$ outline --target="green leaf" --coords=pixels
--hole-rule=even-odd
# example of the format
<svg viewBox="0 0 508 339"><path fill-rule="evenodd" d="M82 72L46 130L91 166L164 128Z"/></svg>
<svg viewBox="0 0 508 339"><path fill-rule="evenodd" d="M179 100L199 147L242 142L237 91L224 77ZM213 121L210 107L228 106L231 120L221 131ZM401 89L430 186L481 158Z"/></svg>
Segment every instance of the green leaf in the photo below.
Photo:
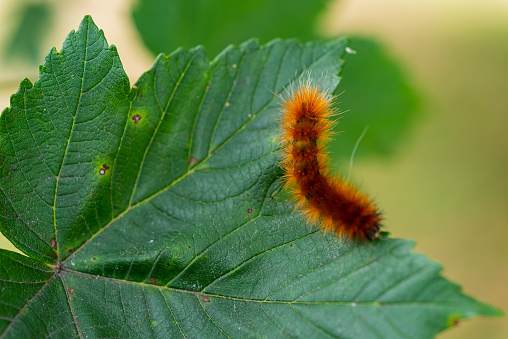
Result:
<svg viewBox="0 0 508 339"><path fill-rule="evenodd" d="M410 337L427 338L454 324L458 319L478 315L497 315L501 312L460 293L460 288L439 276L440 266L419 255L410 253L411 241L383 238L371 243L354 243L309 227L288 202L279 198L281 171L278 166L277 120L279 100L278 96L289 83L310 72L325 89L333 90L338 84L346 40L301 44L297 42L276 40L262 46L251 40L237 48L229 47L211 62L200 48L159 56L152 68L131 88L114 47L109 45L90 17L85 17L78 31L69 33L61 51L51 50L40 70L40 79L33 85L25 79L0 118L0 224L2 232L29 257L0 250L0 329L4 338L75 337L295 337L386 338Z"/></svg>
<svg viewBox="0 0 508 339"><path fill-rule="evenodd" d="M419 112L420 101L416 92L408 78L394 58L389 55L383 46L373 40L355 37L351 39L350 48L356 52L347 56L347 64L342 75L344 79L335 91L339 110L345 112L340 119L340 123L336 125L335 132L340 133L330 144L330 151L336 158L349 159L356 143L366 127L366 132L360 143L356 156L389 155L402 144Z"/></svg>
<svg viewBox="0 0 508 339"><path fill-rule="evenodd" d="M12 17L16 18L16 25L10 34L9 38L4 47L2 53L8 61L24 61L29 63L30 65L39 63L45 52L45 48L43 48L44 37L50 32L51 24L53 20L53 12L52 3L19 2L19 8Z"/></svg>
<svg viewBox="0 0 508 339"><path fill-rule="evenodd" d="M305 40L321 38L316 29L319 17L329 0L302 0L292 1L289 7L287 0L249 0L245 1L223 0L139 0L133 10L134 22L146 46L155 54L164 51L171 51L179 47L204 46L209 55L214 55L231 43L239 43L253 36L264 42L276 37L295 38ZM340 161L350 158L354 147L367 126L367 130L354 157L363 157L377 155L386 156L392 154L408 135L413 123L419 111L420 102L417 91L397 60L388 53L383 45L371 39L357 37L353 37L349 45L357 53L346 57L347 65L343 75L344 79L334 93L338 96L338 110L344 112L334 132L341 134L330 142L331 157Z"/></svg>
<svg viewBox="0 0 508 339"><path fill-rule="evenodd" d="M305 40L316 38L316 28L319 15L330 1L326 0L293 0L289 2L285 0L245 0L241 1L231 0L141 0L136 3L132 13L134 22L146 46L155 54L172 51L179 47L189 48L198 45L205 46L208 55L215 55L231 43L237 44L252 37L256 37L262 42L267 42L277 37L282 38L292 38L297 37Z"/></svg>

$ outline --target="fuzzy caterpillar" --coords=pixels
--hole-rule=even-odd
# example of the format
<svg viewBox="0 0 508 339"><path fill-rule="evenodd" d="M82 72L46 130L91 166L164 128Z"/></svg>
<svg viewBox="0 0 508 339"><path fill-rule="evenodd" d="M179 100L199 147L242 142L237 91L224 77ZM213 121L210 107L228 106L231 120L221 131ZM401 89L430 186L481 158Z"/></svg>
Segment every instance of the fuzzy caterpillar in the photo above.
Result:
<svg viewBox="0 0 508 339"><path fill-rule="evenodd" d="M335 114L331 107L332 99L331 94L313 83L310 78L288 88L286 97L282 99L280 125L282 156L281 167L285 170L284 184L290 187L290 191L297 204L309 222L317 223L327 231L334 231L337 235L356 240L371 240L379 237L381 217L380 213L370 199L356 188L336 175L330 172L327 166L329 161L324 144L331 138L331 130L335 123L329 119Z"/></svg>

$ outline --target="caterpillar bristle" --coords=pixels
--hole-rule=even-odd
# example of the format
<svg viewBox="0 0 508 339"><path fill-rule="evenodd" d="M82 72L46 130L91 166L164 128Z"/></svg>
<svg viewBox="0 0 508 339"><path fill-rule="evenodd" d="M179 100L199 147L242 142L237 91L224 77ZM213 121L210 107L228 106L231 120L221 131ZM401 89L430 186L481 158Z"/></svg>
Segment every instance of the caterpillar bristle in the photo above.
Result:
<svg viewBox="0 0 508 339"><path fill-rule="evenodd" d="M289 87L286 96L282 98L281 117L279 121L281 133L280 142L282 148L281 165L285 173L284 183L289 189L291 195L296 202L296 206L310 223L319 225L326 231L334 231L338 236L358 240L371 240L379 238L381 215L372 201L355 187L342 179L337 175L332 174L328 167L329 159L325 144L333 136L332 129L337 122L330 120L336 114L332 108L332 97L330 93L320 88L308 78Z"/></svg>

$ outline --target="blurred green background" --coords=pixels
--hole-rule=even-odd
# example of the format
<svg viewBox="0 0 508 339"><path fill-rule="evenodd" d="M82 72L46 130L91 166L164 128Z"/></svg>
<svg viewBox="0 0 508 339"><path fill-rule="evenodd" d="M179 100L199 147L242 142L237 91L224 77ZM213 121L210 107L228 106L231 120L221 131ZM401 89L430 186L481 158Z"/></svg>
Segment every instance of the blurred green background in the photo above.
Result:
<svg viewBox="0 0 508 339"><path fill-rule="evenodd" d="M416 239L416 250L443 264L445 276L463 286L466 293L508 311L508 247L504 245L508 232L508 139L506 130L508 121L508 38L508 1L428 0L403 1L397 0L292 0L173 0L122 1L118 0L30 1L0 0L0 107L9 106L9 98L24 77L37 81L39 64L52 46L59 48L70 29L76 29L85 14L91 14L97 25L104 30L109 43L115 44L132 83L150 66L159 52L169 53L179 46L188 48L198 44L204 45L211 59L229 43L239 43L251 37L258 37L262 44L275 37L296 37L303 40L346 35L352 37L351 46L357 53L348 55L344 78L336 92L342 113L337 135L331 146L334 166L372 195L384 211L386 229L395 237ZM508 338L508 319L476 319L459 324L456 329L443 332L439 338ZM365 129L365 134L358 146L352 167L350 159L355 145ZM9 242L0 236L0 248L15 249Z"/></svg>

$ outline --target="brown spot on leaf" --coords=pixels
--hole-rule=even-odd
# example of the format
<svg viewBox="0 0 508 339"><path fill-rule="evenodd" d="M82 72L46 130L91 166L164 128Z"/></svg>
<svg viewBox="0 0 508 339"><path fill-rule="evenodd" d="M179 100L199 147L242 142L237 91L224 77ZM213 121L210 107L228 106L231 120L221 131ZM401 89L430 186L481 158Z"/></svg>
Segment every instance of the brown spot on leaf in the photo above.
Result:
<svg viewBox="0 0 508 339"><path fill-rule="evenodd" d="M96 257L94 257L91 259L95 261L96 259Z"/></svg>
<svg viewBox="0 0 508 339"><path fill-rule="evenodd" d="M135 85L133 85L133 89L137 89L138 87Z"/></svg>
<svg viewBox="0 0 508 339"><path fill-rule="evenodd" d="M73 252L73 249L69 249L67 253L70 254L74 253Z"/></svg>
<svg viewBox="0 0 508 339"><path fill-rule="evenodd" d="M170 263L165 264L168 266L170 266Z"/></svg>
<svg viewBox="0 0 508 339"><path fill-rule="evenodd" d="M52 238L50 241L50 245L54 250L56 247L57 243L55 238Z"/></svg>
<svg viewBox="0 0 508 339"><path fill-rule="evenodd" d="M206 302L210 302L210 298L208 296L204 296L203 301Z"/></svg>
<svg viewBox="0 0 508 339"><path fill-rule="evenodd" d="M144 96L141 94L137 95L141 98Z"/></svg>
<svg viewBox="0 0 508 339"><path fill-rule="evenodd" d="M194 157L190 157L189 161L188 162L190 165L198 162L198 160Z"/></svg>
<svg viewBox="0 0 508 339"><path fill-rule="evenodd" d="M253 211L252 207L251 209L250 207L247 211L248 213L252 213Z"/></svg>
<svg viewBox="0 0 508 339"><path fill-rule="evenodd" d="M101 175L105 175L107 170L111 168L108 166L106 165L108 164L103 164L103 167L99 170L99 174Z"/></svg>
<svg viewBox="0 0 508 339"><path fill-rule="evenodd" d="M73 294L75 290L76 289L72 288L70 290L69 288L69 293L72 294Z"/></svg>
<svg viewBox="0 0 508 339"><path fill-rule="evenodd" d="M138 114L137 114L133 116L132 119L134 122L134 124L138 124L138 123L142 118L142 116Z"/></svg>
<svg viewBox="0 0 508 339"><path fill-rule="evenodd" d="M152 277L150 277L150 283L155 284L157 283L156 279Z"/></svg>

